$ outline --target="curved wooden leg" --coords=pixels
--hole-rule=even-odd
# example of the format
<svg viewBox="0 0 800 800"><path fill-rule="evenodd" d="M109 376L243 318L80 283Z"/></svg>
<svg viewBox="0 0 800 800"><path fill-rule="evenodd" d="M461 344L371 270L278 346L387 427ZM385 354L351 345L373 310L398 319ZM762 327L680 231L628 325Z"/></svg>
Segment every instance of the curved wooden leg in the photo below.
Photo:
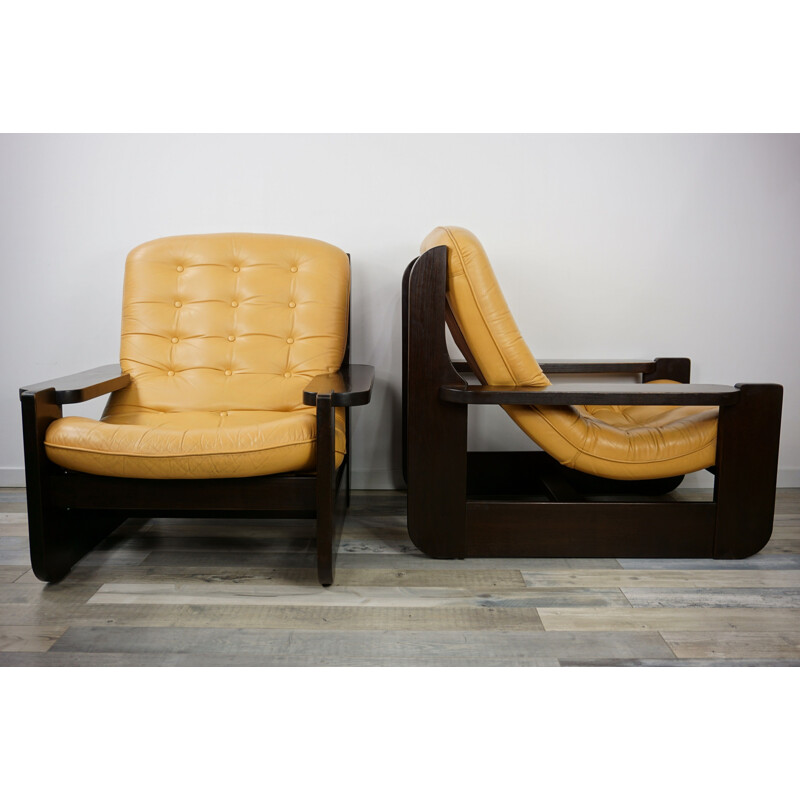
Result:
<svg viewBox="0 0 800 800"><path fill-rule="evenodd" d="M45 509L43 513L29 516L30 551L33 572L40 580L53 583L62 580L80 559L127 519L126 515L109 512L86 512L58 509Z"/></svg>
<svg viewBox="0 0 800 800"><path fill-rule="evenodd" d="M50 478L56 471L55 466L47 459L44 446L45 433L49 424L62 416L61 406L52 401L47 393L22 392L21 397L28 522L31 563L35 575L42 581L53 582L61 580L77 561L124 521L127 515L111 512L86 512L57 507L53 502L50 489Z"/></svg>
<svg viewBox="0 0 800 800"><path fill-rule="evenodd" d="M717 507L714 558L745 558L761 550L770 538L773 525L783 391L782 386L773 384L737 384L741 394L737 404L720 408L717 444L716 475L714 497Z"/></svg>

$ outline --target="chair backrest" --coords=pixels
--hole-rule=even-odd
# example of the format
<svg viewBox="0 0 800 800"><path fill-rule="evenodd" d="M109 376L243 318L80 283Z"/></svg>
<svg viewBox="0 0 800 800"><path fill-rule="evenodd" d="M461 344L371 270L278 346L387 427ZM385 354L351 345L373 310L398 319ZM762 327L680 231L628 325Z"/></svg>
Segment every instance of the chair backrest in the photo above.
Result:
<svg viewBox="0 0 800 800"><path fill-rule="evenodd" d="M126 262L120 359L122 368L132 376L131 386L113 395L109 403L116 413L142 410L161 411L290 410L302 407L302 389L313 376L339 370L347 343L350 272L348 254L329 244L309 238L262 234L211 234L167 237L142 244L130 252Z"/></svg>
<svg viewBox="0 0 800 800"><path fill-rule="evenodd" d="M442 244L448 248L447 295L448 312L446 318L455 341L482 381L490 385L545 386L550 384L522 337L510 311L485 251L476 236L462 227L436 227L422 242L421 253Z"/></svg>

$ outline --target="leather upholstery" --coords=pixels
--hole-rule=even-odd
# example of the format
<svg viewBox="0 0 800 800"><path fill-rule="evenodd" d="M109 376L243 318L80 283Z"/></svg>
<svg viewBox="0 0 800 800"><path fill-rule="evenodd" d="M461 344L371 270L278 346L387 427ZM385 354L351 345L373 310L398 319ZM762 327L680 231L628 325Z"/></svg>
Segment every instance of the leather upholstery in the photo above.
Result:
<svg viewBox="0 0 800 800"><path fill-rule="evenodd" d="M714 465L718 411L717 407L589 406L504 406L505 411L534 442L565 466L607 478L634 480L670 477L702 469ZM431 232L422 243L421 253L440 244L448 247L447 298L458 326L488 385L544 386L550 383L523 340L507 306L485 251L475 236L464 228L440 227Z"/></svg>
<svg viewBox="0 0 800 800"><path fill-rule="evenodd" d="M127 258L123 298L121 366L133 378L129 386L112 394L100 422L72 416L53 422L47 430L45 445L48 457L60 466L85 472L125 477L166 478L240 477L313 469L315 462L315 410L302 404L302 390L314 376L338 371L346 346L349 290L349 263L345 252L321 241L297 237L259 234L213 234L162 238L136 247ZM339 409L336 419L337 466L341 462L345 448L344 413Z"/></svg>
<svg viewBox="0 0 800 800"><path fill-rule="evenodd" d="M522 337L509 309L485 251L476 237L466 229L455 227L437 227L422 242L421 253L440 245L447 245L448 252L447 300L453 312L488 385L508 385L540 387L550 384Z"/></svg>

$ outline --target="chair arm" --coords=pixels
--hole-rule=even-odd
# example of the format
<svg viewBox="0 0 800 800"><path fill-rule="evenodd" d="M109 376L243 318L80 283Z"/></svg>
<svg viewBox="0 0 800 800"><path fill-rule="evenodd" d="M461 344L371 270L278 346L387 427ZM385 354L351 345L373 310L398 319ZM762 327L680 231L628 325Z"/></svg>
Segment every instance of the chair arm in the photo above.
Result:
<svg viewBox="0 0 800 800"><path fill-rule="evenodd" d="M651 360L623 359L565 359L559 360L541 359L537 362L545 374L594 374L598 373L639 374L649 374L657 371L659 359ZM453 366L457 372L465 374L473 373L467 361L453 361Z"/></svg>
<svg viewBox="0 0 800 800"><path fill-rule="evenodd" d="M338 373L319 375L312 379L303 391L303 403L311 406L316 405L318 395L330 397L332 407L347 407L365 405L370 401L374 378L374 367L367 365L353 364L342 368Z"/></svg>
<svg viewBox="0 0 800 800"><path fill-rule="evenodd" d="M83 402L125 387L130 383L131 379L127 373L123 373L118 364L110 364L71 375L27 386L20 389L20 396L33 395L38 395L45 392L53 392L51 401L58 405Z"/></svg>
<svg viewBox="0 0 800 800"><path fill-rule="evenodd" d="M739 389L731 386L700 384L658 384L654 383L636 384L588 384L552 385L541 388L506 386L447 385L440 387L439 395L442 400L453 403L487 405L573 405L578 404L601 405L691 405L713 406L732 405L738 401Z"/></svg>
<svg viewBox="0 0 800 800"><path fill-rule="evenodd" d="M648 374L656 369L655 361L651 360L619 359L566 359L558 361L550 360L539 360L539 365L545 374L616 373L635 373Z"/></svg>

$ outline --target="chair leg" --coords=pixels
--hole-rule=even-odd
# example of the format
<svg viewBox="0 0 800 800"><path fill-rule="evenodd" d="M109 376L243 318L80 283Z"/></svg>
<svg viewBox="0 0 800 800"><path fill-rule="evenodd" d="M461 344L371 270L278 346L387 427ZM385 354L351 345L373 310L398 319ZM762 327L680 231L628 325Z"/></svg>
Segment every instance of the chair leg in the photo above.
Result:
<svg viewBox="0 0 800 800"><path fill-rule="evenodd" d="M62 580L81 558L126 520L126 515L109 512L84 512L62 509L45 509L41 512L29 516L30 552L33 572L40 580L52 583Z"/></svg>
<svg viewBox="0 0 800 800"><path fill-rule="evenodd" d="M50 399L46 393L24 392L21 396L28 522L31 562L34 573L41 581L54 582L61 580L78 560L127 519L124 514L109 512L83 512L55 507L50 500L48 480L55 468L46 456L44 445L45 432L49 424L62 416L61 407Z"/></svg>
<svg viewBox="0 0 800 800"><path fill-rule="evenodd" d="M344 514L346 509L348 490L348 477L345 471L338 482L335 461L335 410L329 397L318 395L317 400L317 488L316 492L317 510L317 564L319 581L324 586L329 586L334 582L335 562ZM341 470L349 470L349 457L346 455Z"/></svg>
<svg viewBox="0 0 800 800"><path fill-rule="evenodd" d="M762 549L771 537L773 524L783 389L776 384L736 384L740 391L740 398L736 405L721 407L719 419L714 497L717 506L714 557L722 559L746 558Z"/></svg>
<svg viewBox="0 0 800 800"><path fill-rule="evenodd" d="M345 408L346 452L346 471L343 477L345 481L345 506L349 510L351 501L351 472L350 468L351 452L351 441L350 412L350 408Z"/></svg>

